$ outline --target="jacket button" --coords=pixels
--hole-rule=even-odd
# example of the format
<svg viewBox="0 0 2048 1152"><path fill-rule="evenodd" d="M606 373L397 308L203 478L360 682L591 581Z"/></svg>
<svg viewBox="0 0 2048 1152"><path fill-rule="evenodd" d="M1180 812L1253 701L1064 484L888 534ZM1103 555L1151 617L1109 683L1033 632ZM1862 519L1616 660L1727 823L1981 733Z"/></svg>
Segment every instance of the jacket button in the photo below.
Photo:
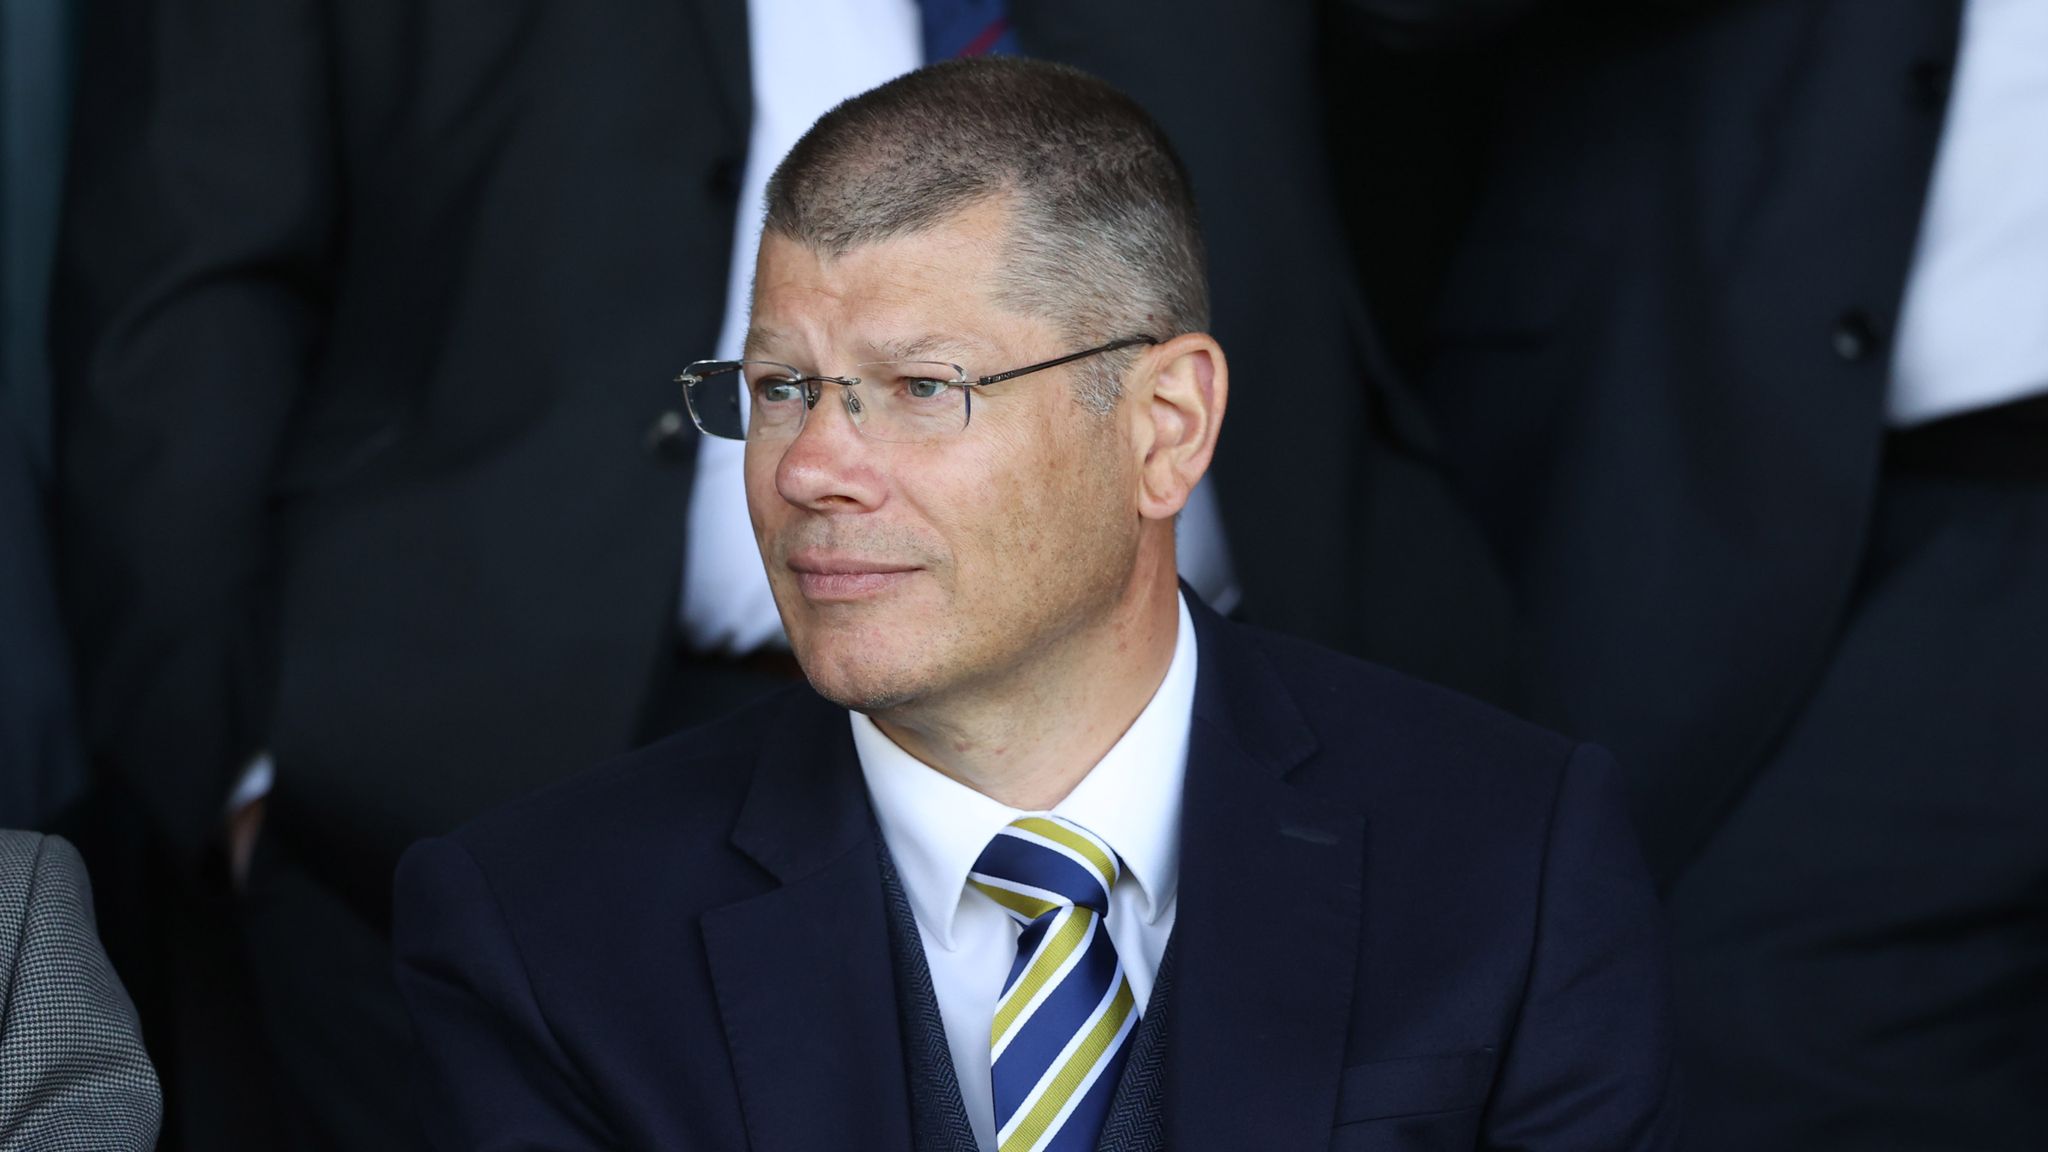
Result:
<svg viewBox="0 0 2048 1152"><path fill-rule="evenodd" d="M1912 65L1908 73L1910 97L1914 105L1925 111L1938 113L1946 106L1953 69L1949 63L1931 58L1923 58Z"/></svg>
<svg viewBox="0 0 2048 1152"><path fill-rule="evenodd" d="M689 422L679 411L669 410L661 413L648 427L645 437L645 448L650 455L664 463L680 463L688 454L687 434Z"/></svg>
<svg viewBox="0 0 2048 1152"><path fill-rule="evenodd" d="M711 195L718 200L730 202L739 199L743 174L742 161L733 157L724 157L714 163L707 178L707 187Z"/></svg>
<svg viewBox="0 0 2048 1152"><path fill-rule="evenodd" d="M1832 345L1836 354L1845 362L1856 363L1869 359L1878 349L1880 337L1872 318L1859 308L1844 313L1837 321L1832 334Z"/></svg>

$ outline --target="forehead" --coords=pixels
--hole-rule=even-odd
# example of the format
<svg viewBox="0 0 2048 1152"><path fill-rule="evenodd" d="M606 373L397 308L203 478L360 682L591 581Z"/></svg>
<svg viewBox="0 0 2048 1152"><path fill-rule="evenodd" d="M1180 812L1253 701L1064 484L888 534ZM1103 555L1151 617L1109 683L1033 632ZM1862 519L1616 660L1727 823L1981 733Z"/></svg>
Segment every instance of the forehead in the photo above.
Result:
<svg viewBox="0 0 2048 1152"><path fill-rule="evenodd" d="M829 349L871 349L906 358L949 350L933 346L935 338L964 350L1001 347L1042 327L1037 321L998 304L993 290L1008 234L1009 212L998 203L986 202L969 207L928 230L829 253L779 234L764 234L757 262L749 354L823 352Z"/></svg>

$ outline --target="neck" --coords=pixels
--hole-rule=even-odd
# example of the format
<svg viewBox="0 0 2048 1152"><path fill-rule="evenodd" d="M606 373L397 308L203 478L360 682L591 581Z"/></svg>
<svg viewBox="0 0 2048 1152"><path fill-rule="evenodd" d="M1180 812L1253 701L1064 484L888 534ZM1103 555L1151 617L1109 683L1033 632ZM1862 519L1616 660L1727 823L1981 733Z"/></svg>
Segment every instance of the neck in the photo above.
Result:
<svg viewBox="0 0 2048 1152"><path fill-rule="evenodd" d="M871 717L890 739L924 764L1008 806L1029 811L1048 811L1066 797L1126 732L1154 695L1172 662L1178 634L1178 586L1171 561L1161 565L1144 565L1106 618L1081 628L1017 674L940 701L925 701Z"/></svg>

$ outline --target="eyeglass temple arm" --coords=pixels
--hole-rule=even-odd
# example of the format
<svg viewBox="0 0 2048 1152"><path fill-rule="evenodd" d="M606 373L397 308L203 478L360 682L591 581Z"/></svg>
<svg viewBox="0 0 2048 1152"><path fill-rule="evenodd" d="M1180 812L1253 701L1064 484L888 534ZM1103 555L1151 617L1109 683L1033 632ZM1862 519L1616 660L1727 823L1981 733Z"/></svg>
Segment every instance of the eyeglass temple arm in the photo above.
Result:
<svg viewBox="0 0 2048 1152"><path fill-rule="evenodd" d="M675 383L692 383L699 382L715 373L739 370L744 360L725 360L723 361L701 361L692 364L675 378ZM702 369L702 373L689 371L690 369Z"/></svg>
<svg viewBox="0 0 2048 1152"><path fill-rule="evenodd" d="M967 383L977 387L1000 382L1060 366L1077 360L1134 346L1158 344L1158 340L1150 336L1135 336L1040 363L1006 372L980 378Z"/></svg>

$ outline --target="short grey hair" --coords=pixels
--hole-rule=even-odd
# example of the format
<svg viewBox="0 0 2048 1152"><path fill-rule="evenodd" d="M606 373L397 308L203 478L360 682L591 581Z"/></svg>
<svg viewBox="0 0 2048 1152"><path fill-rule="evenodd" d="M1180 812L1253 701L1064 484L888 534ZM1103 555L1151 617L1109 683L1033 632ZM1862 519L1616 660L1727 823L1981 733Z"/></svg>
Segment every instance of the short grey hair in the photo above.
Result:
<svg viewBox="0 0 2048 1152"><path fill-rule="evenodd" d="M806 132L767 184L765 229L835 257L860 246L927 231L978 203L1002 199L1013 215L995 295L1006 307L1049 321L1076 349L1140 334L1163 338L1208 329L1209 307L1203 238L1186 171L1163 131L1132 99L1100 80L1071 67L1013 57L984 57L942 62L905 75L836 106ZM1079 376L1078 399L1098 413L1113 410L1121 391L1120 378L1135 352L1098 357Z"/></svg>

